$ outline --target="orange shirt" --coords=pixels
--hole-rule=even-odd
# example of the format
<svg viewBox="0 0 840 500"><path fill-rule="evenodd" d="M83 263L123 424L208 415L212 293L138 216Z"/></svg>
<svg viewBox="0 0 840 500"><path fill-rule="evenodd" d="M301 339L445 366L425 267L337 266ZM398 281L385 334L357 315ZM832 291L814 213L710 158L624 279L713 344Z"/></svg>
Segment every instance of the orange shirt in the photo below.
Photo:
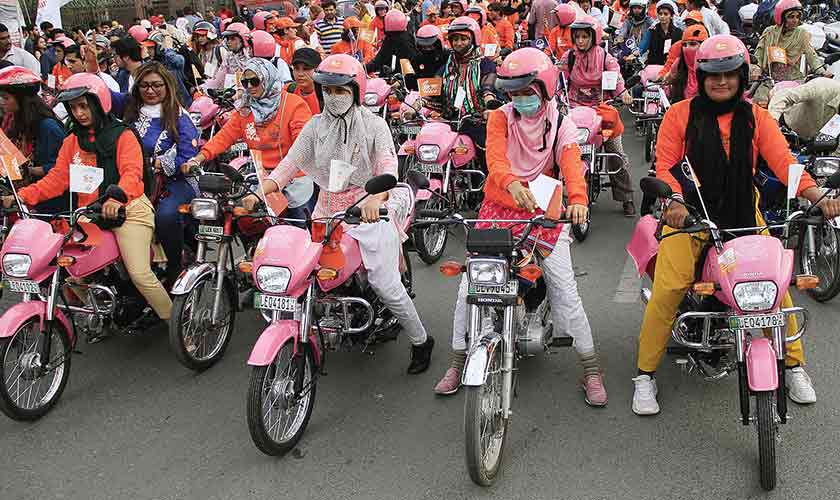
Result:
<svg viewBox="0 0 840 500"><path fill-rule="evenodd" d="M293 82L286 85L285 90L289 89L291 85L295 85L295 89L292 94L299 96L306 102L310 109L312 115L319 114L321 110L320 109L320 104L318 100L317 95L314 91L308 94L304 95L301 90L300 86Z"/></svg>
<svg viewBox="0 0 840 500"><path fill-rule="evenodd" d="M295 50L295 44L300 38L296 37L293 39L282 39L277 42L280 47L280 57L290 66L292 65L292 61Z"/></svg>
<svg viewBox="0 0 840 500"><path fill-rule="evenodd" d="M679 58L681 54L682 41L681 40L674 43L671 47L667 56L666 61L663 67L658 74L658 78L664 78L670 71L673 65Z"/></svg>
<svg viewBox="0 0 840 500"><path fill-rule="evenodd" d="M361 52L363 60L363 64L366 64L373 60L375 53L373 46L368 42L364 40L357 40L355 43L355 51L350 41L340 40L331 47L331 54L347 54L355 57L355 52Z"/></svg>
<svg viewBox="0 0 840 500"><path fill-rule="evenodd" d="M262 151L264 169L272 169L276 166L289 150L299 134L312 115L308 105L301 97L284 91L278 112L270 123L262 125L255 125L253 114L249 111L245 117L238 111L231 114L231 118L213 138L201 148L201 153L208 161L227 150L235 143L243 140L248 145L249 149Z"/></svg>
<svg viewBox="0 0 840 500"><path fill-rule="evenodd" d="M497 32L491 24L487 24L482 28L481 35L481 45L493 44L500 45L499 41L499 37Z"/></svg>
<svg viewBox="0 0 840 500"><path fill-rule="evenodd" d="M615 0L611 7L613 11L621 16L621 21L624 22L628 13L629 9L621 6L620 0Z"/></svg>
<svg viewBox="0 0 840 500"><path fill-rule="evenodd" d="M509 21L503 17L493 25L498 35L499 39L499 43L502 48L513 48L514 40L514 28L510 21Z"/></svg>
<svg viewBox="0 0 840 500"><path fill-rule="evenodd" d="M77 137L71 133L64 140L57 156L55 165L46 176L37 182L20 190L19 195L26 205L31 206L60 196L69 188L71 164L78 164L96 167L96 152L85 152L79 146ZM120 179L118 185L126 193L129 203L144 194L143 171L144 160L142 148L133 132L129 130L125 130L118 139L116 149L117 154L116 163ZM99 190L89 194L79 193L78 200L79 206L85 206L96 200L99 196ZM108 186L99 186L103 189Z"/></svg>
<svg viewBox="0 0 840 500"><path fill-rule="evenodd" d="M687 99L672 105L665 114L659 130L656 146L656 176L669 184L674 193L683 193L680 184L670 172L672 167L682 161L685 155L686 130L688 125L691 99ZM753 167L754 169L759 152L779 179L787 179L789 165L797 163L790 151L787 141L781 132L778 125L766 109L753 103L752 108L755 119L755 128L753 140ZM718 117L718 124L723 145L728 157L730 148L731 127L734 113L729 112ZM801 178L797 191L797 195L806 189L816 185L812 177L806 171Z"/></svg>
<svg viewBox="0 0 840 500"><path fill-rule="evenodd" d="M376 42L377 46L381 46L385 36L384 19L377 16L370 22L369 30L376 32Z"/></svg>
<svg viewBox="0 0 840 500"><path fill-rule="evenodd" d="M501 110L495 110L490 113L487 123L486 158L488 175L484 190L486 196L495 202L510 208L519 208L506 188L515 181L525 182L513 174L510 161L507 157L508 124L506 114ZM560 167L569 199L569 205L578 204L586 206L588 204L587 187L581 168L580 150L577 144L568 144L563 147L560 162ZM543 173L549 176L554 176L553 163L549 162Z"/></svg>
<svg viewBox="0 0 840 500"><path fill-rule="evenodd" d="M548 35L548 42L549 46L546 50L547 54L554 55L558 60L564 55L566 51L572 47L571 34L571 29L568 27L555 26Z"/></svg>

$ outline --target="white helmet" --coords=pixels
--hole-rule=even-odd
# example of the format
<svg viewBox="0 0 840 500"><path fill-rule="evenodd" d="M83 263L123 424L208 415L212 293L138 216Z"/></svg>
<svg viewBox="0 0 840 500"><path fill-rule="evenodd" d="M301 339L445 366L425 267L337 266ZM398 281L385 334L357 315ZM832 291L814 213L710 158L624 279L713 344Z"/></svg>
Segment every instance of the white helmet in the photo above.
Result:
<svg viewBox="0 0 840 500"><path fill-rule="evenodd" d="M677 6L673 0L659 0L656 4L656 9L657 13L662 7L667 7L671 9L673 15L679 12Z"/></svg>
<svg viewBox="0 0 840 500"><path fill-rule="evenodd" d="M640 7L644 8L647 7L647 3L648 4L646 0L630 0L629 4L629 8L636 7Z"/></svg>

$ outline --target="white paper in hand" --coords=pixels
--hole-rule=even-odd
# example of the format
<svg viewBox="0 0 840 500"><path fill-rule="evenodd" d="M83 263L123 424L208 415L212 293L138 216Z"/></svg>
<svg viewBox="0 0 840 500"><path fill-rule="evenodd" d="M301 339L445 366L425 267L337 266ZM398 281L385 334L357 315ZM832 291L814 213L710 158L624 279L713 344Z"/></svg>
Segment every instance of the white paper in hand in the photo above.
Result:
<svg viewBox="0 0 840 500"><path fill-rule="evenodd" d="M466 93L465 88L461 87L457 90L454 102L454 106L456 110L460 110L464 103L466 97Z"/></svg>
<svg viewBox="0 0 840 500"><path fill-rule="evenodd" d="M53 88L57 87L56 86L56 79L55 75L49 74L51 75L47 75L47 83L48 87Z"/></svg>
<svg viewBox="0 0 840 500"><path fill-rule="evenodd" d="M78 193L89 194L95 192L102 182L104 178L104 170L101 168L80 164L72 164L70 167L70 191Z"/></svg>
<svg viewBox="0 0 840 500"><path fill-rule="evenodd" d="M541 209L545 211L547 210L556 187L563 184L559 180L540 174L537 178L528 182L528 187L537 202L537 204Z"/></svg>
<svg viewBox="0 0 840 500"><path fill-rule="evenodd" d="M671 39L666 39L663 45L663 54L668 54L671 48L672 44L672 43Z"/></svg>
<svg viewBox="0 0 840 500"><path fill-rule="evenodd" d="M484 56L487 57L494 57L496 54L497 48L497 44L495 44L489 43L484 46Z"/></svg>
<svg viewBox="0 0 840 500"><path fill-rule="evenodd" d="M840 133L840 114L836 114L821 128L820 133L834 138L837 138Z"/></svg>
<svg viewBox="0 0 840 500"><path fill-rule="evenodd" d="M659 89L660 103L664 109L668 110L671 106L671 104L665 91L661 86Z"/></svg>
<svg viewBox="0 0 840 500"><path fill-rule="evenodd" d="M227 88L232 88L236 86L236 82L235 75L229 73L225 75L224 83L224 87Z"/></svg>
<svg viewBox="0 0 840 500"><path fill-rule="evenodd" d="M319 47L319 38L317 33L312 33L310 36L310 42L309 44L311 48L316 49Z"/></svg>
<svg viewBox="0 0 840 500"><path fill-rule="evenodd" d="M606 71L602 73L602 90L607 91L613 91L617 89L618 72L612 71Z"/></svg>
<svg viewBox="0 0 840 500"><path fill-rule="evenodd" d="M805 166L801 164L791 164L789 167L787 189L787 198L791 199L795 198L801 178L804 172Z"/></svg>
<svg viewBox="0 0 840 500"><path fill-rule="evenodd" d="M352 174L357 168L351 164L341 160L332 159L330 163L330 171L328 191L334 193L345 191L349 185L349 181Z"/></svg>

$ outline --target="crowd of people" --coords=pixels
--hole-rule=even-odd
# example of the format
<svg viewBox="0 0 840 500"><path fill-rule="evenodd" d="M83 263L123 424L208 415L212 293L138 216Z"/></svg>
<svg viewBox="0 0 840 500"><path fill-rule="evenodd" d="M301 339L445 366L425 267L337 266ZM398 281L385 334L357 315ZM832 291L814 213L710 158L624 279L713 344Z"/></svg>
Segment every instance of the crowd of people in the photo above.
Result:
<svg viewBox="0 0 840 500"><path fill-rule="evenodd" d="M656 153L656 174L682 193L670 169L687 156L696 167L704 197L712 201L714 214L731 227L756 224L751 177L759 155L780 173L794 162L775 121L794 104L806 103L811 111L789 120L805 134L815 134L822 124L808 122L807 115L826 121L838 111L840 85L824 77L781 95L771 96L767 87L747 103L744 94L755 72L770 71L776 80L800 80L813 71L830 78L801 26L802 7L797 0L779 0L775 25L763 32L752 58L727 14L739 0L728 0L724 9L703 0L616 0L612 5L597 1L515 0L469 3L465 0L365 0L337 5L334 0L284 0L278 10L196 12L187 7L172 19L157 13L126 26L111 21L63 30L48 23L24 29L24 47L12 46L8 29L0 24L0 93L3 130L30 160L26 184L16 192L21 202L42 211L63 211L69 204L69 171L72 165L92 165L104 170L103 186L118 184L129 197L125 203L110 199L101 208L108 218L124 207L127 221L114 231L130 277L160 319L169 319L172 303L167 292L181 271L186 221L177 208L200 194L190 171L241 142L261 154L267 174L261 193L285 192L294 214L323 216L351 205L363 195L365 181L381 173L397 174L397 158L388 124L365 107L365 85L371 73L400 71L399 60L409 60L418 77L440 77L441 94L420 98L401 116L476 117L460 130L474 141L487 176L480 217L521 220L540 210L527 184L542 173L566 180L569 219L587 221L587 194L576 128L559 104L594 107L616 133L606 138L604 149L620 158L621 168L611 176L612 195L627 218L637 215L629 158L623 146L618 104L632 105L634 89L625 89L626 70L634 60L662 66L657 79L668 86L673 105L662 121ZM655 376L676 310L692 279L700 250L697 241L684 235L662 241L653 292L641 330L633 411L641 415L659 413ZM403 230L379 220L379 209L400 201L386 194L368 197L362 205L363 226L354 230L371 285L401 324L412 344L409 374L427 370L434 345L400 279L398 266ZM573 337L584 375L582 385L587 403L596 407L608 403L603 373L572 269L568 224L541 236L549 253L542 266L557 328ZM237 109L218 132L204 144L187 108L209 91L235 87ZM441 395L457 392L466 355L465 277L456 304L449 366L434 390ZM812 404L817 396L805 371L801 341L787 347L788 384L792 400ZM350 186L341 193L326 192L334 159L356 166ZM152 272L148 246L160 241L169 263L163 283ZM687 212L676 202L665 211L664 218L672 228L681 228ZM805 173L796 192L816 202L822 192ZM840 200L824 199L818 202L826 216L840 216ZM97 194L78 194L76 204L90 202ZM250 209L260 200L254 194L242 201ZM616 81L606 87L604 73L616 74ZM781 49L787 54L784 61L769 52ZM160 183L148 178L146 163Z"/></svg>

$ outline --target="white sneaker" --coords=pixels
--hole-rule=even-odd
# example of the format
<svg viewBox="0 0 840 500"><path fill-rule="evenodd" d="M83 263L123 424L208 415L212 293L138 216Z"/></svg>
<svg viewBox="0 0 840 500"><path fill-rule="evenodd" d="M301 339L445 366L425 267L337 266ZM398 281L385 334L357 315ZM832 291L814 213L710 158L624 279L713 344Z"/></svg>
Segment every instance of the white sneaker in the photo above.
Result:
<svg viewBox="0 0 840 500"><path fill-rule="evenodd" d="M802 367L796 367L794 368L785 370L785 383L788 395L791 400L799 404L812 404L816 402L816 395L810 378Z"/></svg>
<svg viewBox="0 0 840 500"><path fill-rule="evenodd" d="M660 409L656 399L657 392L656 380L647 375L641 375L632 379L635 385L635 390L633 398L632 407L633 412L638 415L655 415L659 413Z"/></svg>

